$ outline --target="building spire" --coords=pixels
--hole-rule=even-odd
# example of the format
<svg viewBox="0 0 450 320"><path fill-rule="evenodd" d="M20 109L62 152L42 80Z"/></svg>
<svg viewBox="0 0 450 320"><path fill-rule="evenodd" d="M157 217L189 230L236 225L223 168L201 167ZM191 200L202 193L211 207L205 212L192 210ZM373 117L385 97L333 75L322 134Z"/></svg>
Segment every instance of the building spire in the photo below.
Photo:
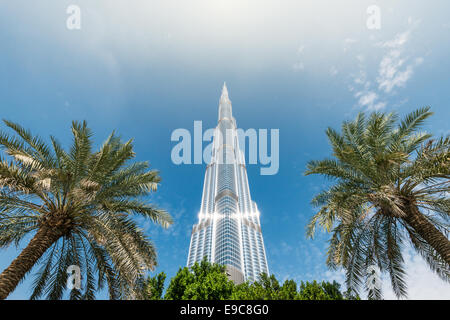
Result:
<svg viewBox="0 0 450 320"><path fill-rule="evenodd" d="M226 97L228 100L228 92L226 84L226 82L224 82L222 90L222 97Z"/></svg>
<svg viewBox="0 0 450 320"><path fill-rule="evenodd" d="M222 93L220 98L219 109L219 120L225 118L233 119L232 118L232 111L231 102L228 95L228 91L225 81L222 89Z"/></svg>

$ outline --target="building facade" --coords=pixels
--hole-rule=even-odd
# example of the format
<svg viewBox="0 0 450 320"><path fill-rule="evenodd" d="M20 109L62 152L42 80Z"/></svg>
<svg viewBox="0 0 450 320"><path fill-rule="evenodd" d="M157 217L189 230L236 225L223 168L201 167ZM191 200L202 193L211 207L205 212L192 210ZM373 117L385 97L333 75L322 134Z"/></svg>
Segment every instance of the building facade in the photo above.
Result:
<svg viewBox="0 0 450 320"><path fill-rule="evenodd" d="M191 267L195 262L200 262L205 256L209 262L221 264L226 266L228 276L236 283L257 280L261 273L269 273L259 218L260 214L255 202L251 199L245 163L245 157L239 146L236 122L232 115L232 106L225 83L220 98L218 124L214 132L211 161L207 166L205 174L201 207L198 218L198 223L193 226L189 251L187 266Z"/></svg>

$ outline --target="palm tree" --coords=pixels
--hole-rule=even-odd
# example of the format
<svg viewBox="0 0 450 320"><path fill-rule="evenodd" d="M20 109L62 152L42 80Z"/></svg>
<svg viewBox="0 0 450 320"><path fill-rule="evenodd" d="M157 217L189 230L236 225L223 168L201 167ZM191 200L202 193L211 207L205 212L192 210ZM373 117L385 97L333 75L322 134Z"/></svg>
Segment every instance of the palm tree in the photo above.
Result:
<svg viewBox="0 0 450 320"><path fill-rule="evenodd" d="M432 114L428 106L411 113L398 123L398 116L394 113L386 114L374 112L367 119L364 113L360 113L354 121L343 122L341 134L329 127L326 132L333 150L333 158L309 162L305 175L321 174L335 181L328 189L316 195L311 203L319 208L307 228L307 236L314 237L316 223L332 234L327 254L327 263L330 268L343 267L346 271L346 282L350 292L358 292L360 286L370 280L372 268L389 273L392 286L397 297L406 297L405 271L402 253L405 243L409 240L415 250L422 255L432 270L446 281L450 281L450 243L448 239L450 207L450 136L432 139L430 134L417 131L427 118ZM366 286L370 298L382 298L379 286Z"/></svg>
<svg viewBox="0 0 450 320"><path fill-rule="evenodd" d="M48 299L61 299L65 291L69 266L79 266L83 288L71 290L70 299L93 299L97 290L107 285L110 298L114 299L132 296L134 284L145 271L154 267L156 263L156 251L150 240L132 219L133 215L148 218L165 227L172 223L171 215L148 204L143 197L156 190L160 179L157 171L150 170L147 162L128 163L135 156L131 140L124 143L113 132L96 153L92 151L92 134L85 122L72 122L73 143L69 151L65 151L55 138L51 136L51 146L19 125L5 120L7 126L16 132L12 136L0 131L0 145L9 157L0 159L0 248L12 243L19 244L24 237L34 234L28 244L14 261L0 275L0 299L5 299L36 264L41 266L35 278L31 299L37 299L45 294Z"/></svg>

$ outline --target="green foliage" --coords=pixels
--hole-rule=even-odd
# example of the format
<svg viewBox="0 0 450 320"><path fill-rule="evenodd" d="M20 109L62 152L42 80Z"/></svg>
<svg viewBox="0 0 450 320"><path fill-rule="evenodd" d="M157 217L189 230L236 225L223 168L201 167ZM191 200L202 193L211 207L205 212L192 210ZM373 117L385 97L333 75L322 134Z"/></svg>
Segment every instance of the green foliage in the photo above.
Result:
<svg viewBox="0 0 450 320"><path fill-rule="evenodd" d="M202 260L201 264L197 263L191 268L180 268L176 275L172 278L168 287L164 298L172 300L221 300L225 299L230 300L341 300L345 298L340 291L340 285L336 282L331 283L327 282L317 283L316 281L303 283L302 281L298 292L295 280L286 280L281 287L274 275L269 276L265 274L261 275L259 281L251 283L247 282L237 285L227 278L225 271L225 267ZM143 290L147 290L158 282L158 292L162 292L160 285L161 281L156 281L157 277L147 279L147 285ZM145 299L153 299L144 294Z"/></svg>
<svg viewBox="0 0 450 320"><path fill-rule="evenodd" d="M294 280L286 280L281 287L273 274L269 278L266 274L262 274L259 281L250 284L247 282L236 286L230 299L239 300L342 300L344 298L340 291L340 285L336 282L331 283L327 282L323 282L319 283L315 281L311 282L301 282L297 292L297 285Z"/></svg>
<svg viewBox="0 0 450 320"><path fill-rule="evenodd" d="M298 297L301 300L343 300L343 296L339 290L340 286L335 280L333 283L325 282L318 283L315 279L313 282L301 282Z"/></svg>
<svg viewBox="0 0 450 320"><path fill-rule="evenodd" d="M405 270L402 252L405 240L409 240L417 251L424 257L430 268L446 281L450 281L450 242L446 239L449 230L450 208L450 200L448 196L450 189L450 135L433 141L430 134L419 131L420 127L431 114L429 107L412 112L399 122L396 114L373 113L368 117L363 113L358 114L354 121L345 121L342 125L341 133L329 127L326 132L333 151L332 158L308 162L306 175L319 174L329 178L333 183L330 187L315 196L311 203L319 208L307 228L307 235L313 238L317 224L332 234L328 251L327 264L332 269L343 267L346 271L346 282L350 297L357 297L360 287L367 283L369 275L367 271L371 266L377 266L381 271L389 274L394 291L398 297L406 296ZM381 290L367 288L369 297L379 300L382 296Z"/></svg>
<svg viewBox="0 0 450 320"><path fill-rule="evenodd" d="M164 286L166 277L166 273L162 272L157 275L153 277L147 277L147 278L142 285L142 297L140 297L144 300L161 300L163 297Z"/></svg>
<svg viewBox="0 0 450 320"><path fill-rule="evenodd" d="M259 280L252 283L246 282L235 286L231 299L236 300L291 300L298 299L297 286L294 280L286 280L281 287L274 275L269 276L266 274L261 274Z"/></svg>
<svg viewBox="0 0 450 320"><path fill-rule="evenodd" d="M341 300L345 297L344 296L340 291L340 284L335 281L332 282L334 283L327 282L323 282L322 281L321 286L329 299L327 300Z"/></svg>
<svg viewBox="0 0 450 320"><path fill-rule="evenodd" d="M343 293L344 299L349 300L361 300L360 296L358 294L354 294L352 290L350 289L348 289Z"/></svg>
<svg viewBox="0 0 450 320"><path fill-rule="evenodd" d="M237 300L274 300L278 299L280 291L280 286L278 281L273 274L269 277L267 274L261 274L259 281L251 283L246 282L236 286L231 298Z"/></svg>
<svg viewBox="0 0 450 320"><path fill-rule="evenodd" d="M281 287L279 294L277 295L279 300L292 300L297 299L297 285L295 281L293 280L285 280L285 281Z"/></svg>
<svg viewBox="0 0 450 320"><path fill-rule="evenodd" d="M186 267L180 269L174 278L172 278L166 293L165 299L174 300L217 300L228 299L232 292L234 286L233 282L228 279L225 273L225 267L215 264L211 264L204 259L200 264L195 263L190 270Z"/></svg>
<svg viewBox="0 0 450 320"><path fill-rule="evenodd" d="M123 142L113 132L97 151L93 150L92 133L85 122L72 122L73 143L67 152L53 136L50 145L17 124L5 120L6 125L15 132L12 136L0 130L0 145L7 157L0 156L0 248L6 247L11 244L18 245L25 236L35 232L40 228L45 228L61 235L38 262L40 268L36 274L31 298L36 299L44 296L49 299L59 299L63 297L67 279L66 269L71 265L79 265L82 276L82 290L72 290L71 299L94 299L96 291L106 285L111 299L135 297L134 285L146 270L151 270L156 264L156 251L150 240L132 219L137 216L149 219L165 227L173 222L168 213L149 204L146 198L161 182L157 171L150 170L147 162L129 162L135 157L132 141Z"/></svg>

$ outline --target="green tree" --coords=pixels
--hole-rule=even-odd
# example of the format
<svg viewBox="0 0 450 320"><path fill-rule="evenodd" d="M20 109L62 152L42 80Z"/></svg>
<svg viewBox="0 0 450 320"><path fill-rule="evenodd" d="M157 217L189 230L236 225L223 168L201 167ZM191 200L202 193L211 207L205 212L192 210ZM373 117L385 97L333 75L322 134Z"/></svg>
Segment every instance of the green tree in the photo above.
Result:
<svg viewBox="0 0 450 320"><path fill-rule="evenodd" d="M268 276L266 274L262 274L259 280L250 284L251 283L246 282L239 285L235 286L231 299L236 300L319 300L340 300L345 299L340 291L340 285L336 282L331 283L327 282L318 283L317 281L301 283L298 292L296 282L293 280L286 280L281 287L274 275Z"/></svg>
<svg viewBox="0 0 450 320"><path fill-rule="evenodd" d="M302 300L327 300L327 296L322 287L314 280L313 282L308 282L304 283L303 280L300 284L299 293L299 299Z"/></svg>
<svg viewBox="0 0 450 320"><path fill-rule="evenodd" d="M281 285L279 296L278 294L278 299L283 300L293 300L297 299L297 285L295 281L293 280L285 280L285 281L282 286Z"/></svg>
<svg viewBox="0 0 450 320"><path fill-rule="evenodd" d="M163 294L166 276L167 275L163 272L162 272L157 275L153 277L147 277L147 278L142 284L142 294L141 298L144 300L160 300L163 298Z"/></svg>
<svg viewBox="0 0 450 320"><path fill-rule="evenodd" d="M228 279L225 271L225 267L217 264L211 264L204 259L200 264L196 263L190 268L180 268L176 275L172 278L166 293L165 299L176 300L218 300L229 299L233 290L234 284L232 281Z"/></svg>
<svg viewBox="0 0 450 320"><path fill-rule="evenodd" d="M305 175L318 174L323 175L335 181L328 189L316 195L311 204L320 208L308 226L307 234L313 237L317 223L332 235L328 252L327 263L330 268L344 267L346 271L346 283L352 294L356 294L361 286L368 281L368 267L377 266L383 272L389 273L394 291L398 297L406 296L405 272L402 251L405 240L409 240L430 266L443 280L450 281L450 243L448 239L450 203L448 195L450 188L450 136L432 140L430 134L418 131L420 127L431 114L429 107L409 113L400 123L395 113L386 114L374 112L367 119L365 113L360 113L354 121L344 122L340 133L331 128L327 129L326 133L333 149L333 158L309 162ZM381 298L381 291L376 287L368 291L370 298Z"/></svg>
<svg viewBox="0 0 450 320"><path fill-rule="evenodd" d="M327 282L322 282L321 285L327 296L328 298L329 296L329 300L342 300L344 297L340 290L340 284L335 281L331 282L333 283Z"/></svg>
<svg viewBox="0 0 450 320"><path fill-rule="evenodd" d="M354 294L354 293L351 289L347 289L343 294L344 299L347 300L361 300L360 296L358 294Z"/></svg>
<svg viewBox="0 0 450 320"><path fill-rule="evenodd" d="M278 281L274 275L269 276L264 273L260 275L260 279L252 283L246 282L236 286L230 299L237 300L277 300L279 297L281 288Z"/></svg>
<svg viewBox="0 0 450 320"><path fill-rule="evenodd" d="M342 300L343 296L340 291L340 285L336 282L331 283L327 282L318 283L315 279L313 282L301 282L298 297L301 300Z"/></svg>
<svg viewBox="0 0 450 320"><path fill-rule="evenodd" d="M177 300L222 300L226 299L235 300L293 300L297 299L308 300L340 300L344 299L343 295L340 291L340 285L336 282L331 283L327 282L319 283L315 281L311 283L301 283L300 291L297 291L297 283L293 280L287 280L280 286L279 282L274 275L261 274L259 280L251 283L247 282L236 285L227 277L224 266L210 263L204 259L201 263L196 263L190 268L180 268L176 275L172 278L166 292L164 299ZM143 287L144 293L142 296L146 299L153 299L156 297L145 293L156 287L155 296L160 297L164 289L164 284L165 274L160 274L152 278L148 278Z"/></svg>
<svg viewBox="0 0 450 320"><path fill-rule="evenodd" d="M333 283L327 282L318 283L317 281L309 282L301 282L299 290L297 292L297 285L294 280L286 280L281 287L274 275L269 276L265 274L261 274L260 279L252 283L246 282L235 286L231 299L236 300L340 300L345 299L340 291L340 286L335 280Z"/></svg>
<svg viewBox="0 0 450 320"><path fill-rule="evenodd" d="M250 283L249 282L245 282L234 286L232 293L230 297L231 300L257 300L256 295Z"/></svg>
<svg viewBox="0 0 450 320"><path fill-rule="evenodd" d="M26 235L33 234L32 239L15 260L0 275L0 299L5 299L36 264L41 266L35 279L31 298L36 299L45 294L48 299L61 299L65 290L70 265L80 266L82 281L81 290L71 290L71 299L94 299L96 290L107 284L111 299L133 297L135 282L145 271L153 268L156 263L156 252L151 242L132 218L136 216L148 218L165 227L173 222L167 213L152 206L144 198L152 191L156 191L160 178L157 171L150 170L147 162L128 163L135 157L131 140L124 143L113 132L97 152L92 150L92 133L85 123L72 122L73 144L66 152L53 136L49 145L17 124L5 120L6 125L14 131L15 136L0 132L0 144L9 158L0 157L0 247L5 247L12 243L18 244Z"/></svg>

